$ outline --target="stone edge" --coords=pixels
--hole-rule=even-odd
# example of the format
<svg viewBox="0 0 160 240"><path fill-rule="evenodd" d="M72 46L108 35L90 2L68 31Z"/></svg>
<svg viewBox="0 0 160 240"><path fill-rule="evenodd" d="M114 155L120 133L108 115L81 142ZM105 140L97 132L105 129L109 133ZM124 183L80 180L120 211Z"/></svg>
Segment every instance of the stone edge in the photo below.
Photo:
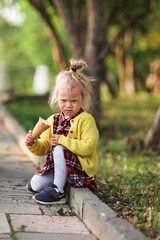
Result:
<svg viewBox="0 0 160 240"><path fill-rule="evenodd" d="M69 192L69 204L80 218L97 238L101 240L129 240L127 239L134 240L147 240L148 238L144 236L141 232L136 229L128 222L117 216L115 212L105 204L95 195L87 188L78 188L70 187ZM24 144L24 141L26 133L24 129L20 126L17 120L9 113L4 104L0 103L0 116L3 121L4 125L9 132L15 139L18 143L20 147L23 151L31 160L35 165L41 166L44 162L44 158L35 156L31 153L29 151Z"/></svg>

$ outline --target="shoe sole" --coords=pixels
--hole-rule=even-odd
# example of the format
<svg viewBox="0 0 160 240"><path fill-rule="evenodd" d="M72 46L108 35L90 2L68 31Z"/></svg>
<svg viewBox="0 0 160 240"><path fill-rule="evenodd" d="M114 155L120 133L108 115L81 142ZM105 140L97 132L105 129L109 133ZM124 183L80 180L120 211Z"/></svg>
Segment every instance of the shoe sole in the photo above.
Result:
<svg viewBox="0 0 160 240"><path fill-rule="evenodd" d="M66 203L66 199L61 199L57 201L49 202L45 202L35 199L35 196L33 196L32 199L36 201L36 202L41 204L44 205L49 205L58 204L56 205L65 204Z"/></svg>

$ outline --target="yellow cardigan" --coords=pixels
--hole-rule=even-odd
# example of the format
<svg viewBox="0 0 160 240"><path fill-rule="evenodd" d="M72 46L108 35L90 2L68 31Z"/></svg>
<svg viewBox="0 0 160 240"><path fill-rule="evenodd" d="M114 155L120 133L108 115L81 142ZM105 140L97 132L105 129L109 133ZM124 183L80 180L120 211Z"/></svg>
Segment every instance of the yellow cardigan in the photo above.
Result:
<svg viewBox="0 0 160 240"><path fill-rule="evenodd" d="M62 145L69 149L72 152L77 155L83 169L87 174L90 177L96 174L98 169L98 159L96 149L97 143L99 136L95 121L91 114L88 113L84 111L77 116L73 119L71 121L71 126L69 132L67 136L61 135L58 141L58 144ZM32 146L28 146L28 149L34 154L40 156L46 155L52 150L52 146L50 140L53 134L54 116L54 114L47 119L51 127L41 134L40 139L38 139L36 143L35 142Z"/></svg>

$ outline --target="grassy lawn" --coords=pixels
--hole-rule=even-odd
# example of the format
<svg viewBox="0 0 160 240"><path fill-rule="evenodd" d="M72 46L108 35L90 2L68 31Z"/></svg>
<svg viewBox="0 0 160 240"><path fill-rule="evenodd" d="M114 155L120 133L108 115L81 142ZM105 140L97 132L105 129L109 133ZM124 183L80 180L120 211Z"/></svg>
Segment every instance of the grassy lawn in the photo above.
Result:
<svg viewBox="0 0 160 240"><path fill-rule="evenodd" d="M105 94L102 93L102 106L103 112L102 117L100 120L100 139L98 145L99 162L98 183L98 189L97 196L101 199L117 212L119 216L132 223L152 239L159 239L160 233L160 146L155 146L154 149L144 149L143 144L144 138L153 121L160 102L160 97L156 97L146 94L139 94L131 98L127 97L120 97L114 100L108 99ZM19 121L27 131L33 128L39 117L47 118L52 112L49 107L47 101L28 101L14 102L7 104L9 110Z"/></svg>

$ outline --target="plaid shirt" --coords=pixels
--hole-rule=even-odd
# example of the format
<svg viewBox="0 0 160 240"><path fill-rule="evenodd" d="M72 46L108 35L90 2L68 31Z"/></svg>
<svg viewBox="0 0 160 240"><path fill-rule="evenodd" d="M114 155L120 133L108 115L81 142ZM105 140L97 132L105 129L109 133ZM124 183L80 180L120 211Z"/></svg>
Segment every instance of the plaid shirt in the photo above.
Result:
<svg viewBox="0 0 160 240"><path fill-rule="evenodd" d="M78 158L76 154L72 153L70 150L65 147L61 145L61 146L63 150L69 176L73 183L75 187L84 187L86 186L92 190L97 190L97 186L95 180L95 176L89 177L82 168ZM83 110L84 109L79 109L81 110L74 115L70 117L66 118L65 117L63 113L60 113L54 116L54 134L58 134L67 136L70 128L71 127L70 122L70 120L74 118L80 114ZM38 172L37 174L42 175L48 172L53 171L54 167L54 146L52 150L50 153L49 153L46 160L46 164L44 165L43 169Z"/></svg>

